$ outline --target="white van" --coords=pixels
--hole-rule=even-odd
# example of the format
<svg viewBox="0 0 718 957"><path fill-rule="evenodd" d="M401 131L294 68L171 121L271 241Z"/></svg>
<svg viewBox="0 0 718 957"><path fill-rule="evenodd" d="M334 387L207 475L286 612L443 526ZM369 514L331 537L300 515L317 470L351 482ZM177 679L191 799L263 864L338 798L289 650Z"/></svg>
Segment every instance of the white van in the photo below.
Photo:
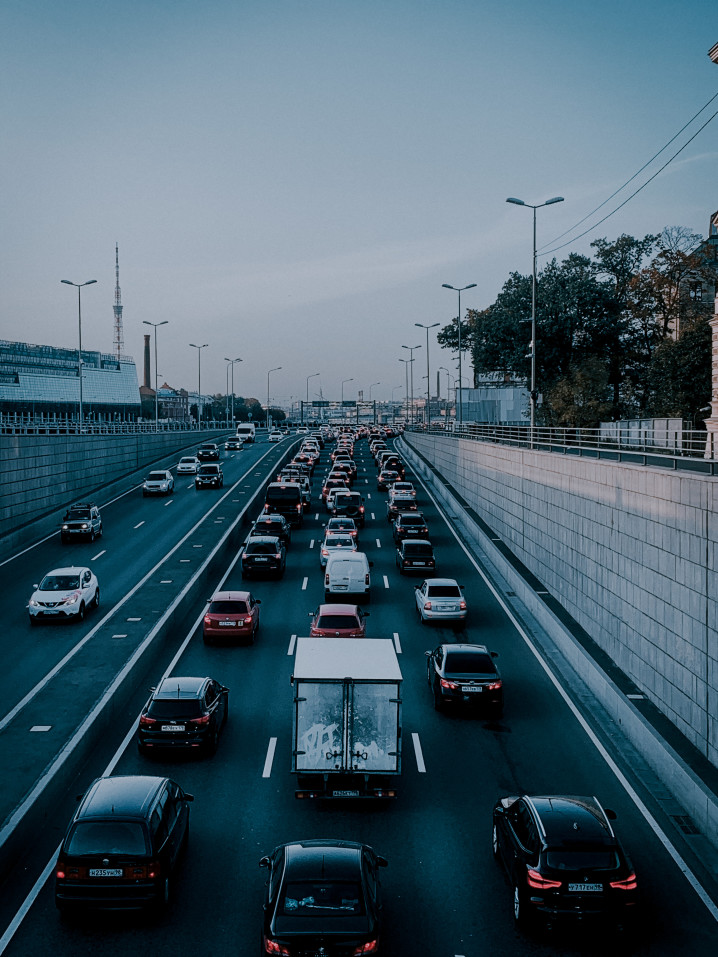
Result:
<svg viewBox="0 0 718 957"><path fill-rule="evenodd" d="M238 424L236 435L246 443L255 442L255 434L256 428L255 423L250 422Z"/></svg>
<svg viewBox="0 0 718 957"><path fill-rule="evenodd" d="M370 569L374 564L367 559L366 553L361 552L355 552L346 554L329 554L325 571L325 601L338 596L343 599L347 595L360 595L366 603L370 600Z"/></svg>

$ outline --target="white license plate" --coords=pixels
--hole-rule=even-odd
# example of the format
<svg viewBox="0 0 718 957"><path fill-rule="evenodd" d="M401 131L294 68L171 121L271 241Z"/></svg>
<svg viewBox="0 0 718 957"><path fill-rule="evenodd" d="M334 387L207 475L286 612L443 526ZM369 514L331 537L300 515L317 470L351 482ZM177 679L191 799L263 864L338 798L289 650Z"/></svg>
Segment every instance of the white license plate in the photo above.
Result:
<svg viewBox="0 0 718 957"><path fill-rule="evenodd" d="M59 613L58 609L45 609L45 614L49 614L53 615Z"/></svg>
<svg viewBox="0 0 718 957"><path fill-rule="evenodd" d="M234 627L236 623L232 621L220 621L219 624L220 627Z"/></svg>
<svg viewBox="0 0 718 957"><path fill-rule="evenodd" d="M603 892L603 885L600 883L569 883L568 888L569 892Z"/></svg>
<svg viewBox="0 0 718 957"><path fill-rule="evenodd" d="M438 611L445 612L455 612L457 609L455 605L442 605L437 608Z"/></svg>
<svg viewBox="0 0 718 957"><path fill-rule="evenodd" d="M269 561L269 559L265 557L258 557L260 558L255 558L255 563L264 563Z"/></svg>
<svg viewBox="0 0 718 957"><path fill-rule="evenodd" d="M89 877L102 877L119 878L123 877L123 868L89 868Z"/></svg>
<svg viewBox="0 0 718 957"><path fill-rule="evenodd" d="M161 725L161 732L185 732L185 725Z"/></svg>
<svg viewBox="0 0 718 957"><path fill-rule="evenodd" d="M359 797L359 790L335 790L331 793L333 797L344 798L352 798Z"/></svg>
<svg viewBox="0 0 718 957"><path fill-rule="evenodd" d="M461 691L464 693L479 693L483 691L483 688L480 686L462 686Z"/></svg>

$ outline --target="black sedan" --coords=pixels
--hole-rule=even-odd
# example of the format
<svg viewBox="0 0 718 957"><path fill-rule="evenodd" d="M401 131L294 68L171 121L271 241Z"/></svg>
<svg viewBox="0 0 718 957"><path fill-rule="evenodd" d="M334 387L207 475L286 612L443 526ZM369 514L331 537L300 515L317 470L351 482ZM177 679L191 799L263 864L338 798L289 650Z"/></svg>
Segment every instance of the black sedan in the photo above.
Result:
<svg viewBox="0 0 718 957"><path fill-rule="evenodd" d="M495 859L504 865L513 889L513 910L516 923L526 928L541 919L544 923L556 920L605 922L609 920L628 929L636 913L638 902L638 884L636 874L611 825L616 813L602 807L595 797L555 795L551 796L509 796L498 801L493 810L492 846Z"/></svg>
<svg viewBox="0 0 718 957"><path fill-rule="evenodd" d="M250 537L264 536L277 537L287 548L291 541L291 526L283 515L276 513L263 513L257 519L252 527Z"/></svg>
<svg viewBox="0 0 718 957"><path fill-rule="evenodd" d="M263 536L250 537L245 543L241 559L241 575L243 580L252 574L273 574L280 579L284 574L286 563L286 550L284 545L278 537Z"/></svg>
<svg viewBox="0 0 718 957"><path fill-rule="evenodd" d="M210 463L200 465L195 476L195 489L206 488L222 488L224 483L222 470L219 464Z"/></svg>
<svg viewBox="0 0 718 957"><path fill-rule="evenodd" d="M290 955L294 957L345 957L349 955L377 955L381 953L381 887L377 869L389 863L367 845L348 841L326 840L309 840L280 845L258 863L269 870L266 884L262 938L262 953L266 955Z"/></svg>
<svg viewBox="0 0 718 957"><path fill-rule="evenodd" d="M404 539L410 538L426 540L429 536L429 530L422 514L416 510L412 512L399 512L395 520L392 532L395 544Z"/></svg>
<svg viewBox="0 0 718 957"><path fill-rule="evenodd" d="M396 551L396 564L401 574L416 572L434 572L436 568L436 562L432 544L429 540L406 538L398 541Z"/></svg>
<svg viewBox="0 0 718 957"><path fill-rule="evenodd" d="M201 462L206 461L217 461L220 457L220 451L218 445L215 443L209 442L201 445L196 453L197 457Z"/></svg>
<svg viewBox="0 0 718 957"><path fill-rule="evenodd" d="M485 645L461 643L457 644L442 644L433 651L425 652L427 659L427 680L433 694L435 710L442 710L446 704L463 704L478 705L490 712L493 717L500 717L503 712L503 691L502 680L494 662L496 652L489 652Z"/></svg>
<svg viewBox="0 0 718 957"><path fill-rule="evenodd" d="M220 733L228 718L228 689L219 682L207 677L176 677L165 678L153 691L140 716L138 730L138 747L141 753L148 753L164 749L204 750L212 755L216 750Z"/></svg>

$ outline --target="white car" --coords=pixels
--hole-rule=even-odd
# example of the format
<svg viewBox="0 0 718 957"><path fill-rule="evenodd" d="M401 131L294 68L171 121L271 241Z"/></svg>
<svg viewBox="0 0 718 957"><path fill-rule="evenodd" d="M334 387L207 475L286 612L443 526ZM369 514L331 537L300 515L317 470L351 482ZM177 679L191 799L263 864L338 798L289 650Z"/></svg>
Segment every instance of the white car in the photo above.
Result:
<svg viewBox="0 0 718 957"><path fill-rule="evenodd" d="M403 481L397 481L393 483L391 488L392 494L401 493L405 493L414 499L416 496L416 490L411 482Z"/></svg>
<svg viewBox="0 0 718 957"><path fill-rule="evenodd" d="M348 532L327 532L320 548L320 567L325 568L330 554L333 554L339 551L357 551L357 540Z"/></svg>
<svg viewBox="0 0 718 957"><path fill-rule="evenodd" d="M200 463L198 458L195 456L186 456L181 458L177 466L177 474L196 474L198 468Z"/></svg>
<svg viewBox="0 0 718 957"><path fill-rule="evenodd" d="M415 597L417 610L420 621L425 624L431 621L450 621L459 626L464 622L467 616L467 604L462 591L462 587L455 580L440 578L425 579L420 585L415 586Z"/></svg>
<svg viewBox="0 0 718 957"><path fill-rule="evenodd" d="M150 495L171 495L174 489L174 480L170 471L166 470L151 471L143 483L143 497Z"/></svg>
<svg viewBox="0 0 718 957"><path fill-rule="evenodd" d="M295 434L308 434L308 428L304 426L298 426Z"/></svg>
<svg viewBox="0 0 718 957"><path fill-rule="evenodd" d="M283 435L281 431L275 430L270 433L268 438L269 442L275 443L282 441Z"/></svg>
<svg viewBox="0 0 718 957"><path fill-rule="evenodd" d="M42 619L74 619L83 621L87 608L99 606L100 592L98 581L91 569L86 567L66 567L53 570L46 574L40 583L33 586L35 590L28 603L29 623L34 626Z"/></svg>

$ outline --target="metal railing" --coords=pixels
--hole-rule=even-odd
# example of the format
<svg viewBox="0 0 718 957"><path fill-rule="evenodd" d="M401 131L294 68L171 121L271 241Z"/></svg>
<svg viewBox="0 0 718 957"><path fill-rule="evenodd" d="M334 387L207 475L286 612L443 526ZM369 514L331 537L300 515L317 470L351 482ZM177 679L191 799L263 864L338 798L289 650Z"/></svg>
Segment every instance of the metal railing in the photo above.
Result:
<svg viewBox="0 0 718 957"><path fill-rule="evenodd" d="M224 419L202 421L198 423L176 420L160 420L156 426L154 420L121 420L97 418L89 418L84 421L81 430L77 418L65 416L33 416L29 414L5 413L0 415L0 434L49 435L105 435L154 433L159 432L179 432L216 431L224 429L234 431L238 422L233 423Z"/></svg>

